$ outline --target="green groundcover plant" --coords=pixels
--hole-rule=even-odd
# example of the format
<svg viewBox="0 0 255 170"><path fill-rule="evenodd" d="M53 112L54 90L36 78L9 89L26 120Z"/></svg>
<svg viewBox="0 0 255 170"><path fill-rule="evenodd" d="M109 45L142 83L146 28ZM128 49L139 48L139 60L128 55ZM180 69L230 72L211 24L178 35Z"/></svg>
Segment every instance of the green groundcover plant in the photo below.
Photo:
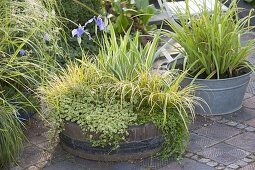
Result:
<svg viewBox="0 0 255 170"><path fill-rule="evenodd" d="M130 37L130 28L123 37L117 38L113 26L110 24L110 34L105 34L101 46L99 54L93 61L86 58L69 64L66 69L63 69L60 74L54 74L45 85L40 88L42 96L48 107L46 115L51 127L52 134L51 138L56 140L56 136L62 131L65 121L71 121L77 123L86 134L91 133L97 135L91 135L86 138L95 146L110 146L117 148L119 142L125 141L125 137L128 135L127 130L128 126L152 122L161 130L165 138L164 146L161 153L165 159L171 155L179 156L184 152L187 145L189 136L188 127L190 119L194 114L188 115L188 109L192 114L194 110L194 105L199 99L193 95L196 86L190 85L184 88L180 88L180 83L186 75L176 70L168 71L162 75L155 73L152 69L152 65L155 59L154 56L158 39L158 35L144 47L139 42L139 33L135 34L134 38Z"/></svg>
<svg viewBox="0 0 255 170"><path fill-rule="evenodd" d="M0 161L0 169L5 168L9 164L15 161L23 147L22 142L24 139L24 135L22 130L23 124L18 118L20 114L17 112L21 110L27 112L30 108L34 113L37 109L37 99L34 95L34 90L43 80L48 71L55 71L52 66L56 66L55 59L61 51L57 44L59 32L58 27L56 27L57 20L54 13L55 0L39 1L23 1L1 0L0 7L0 90Z"/></svg>
<svg viewBox="0 0 255 170"><path fill-rule="evenodd" d="M189 10L186 10L184 15L177 9L176 12L180 21L180 25L166 21L173 30L173 32L165 30L166 35L172 38L183 47L179 49L186 57L186 65L190 70L191 76L198 76L202 78L212 78L219 79L237 76L243 74L243 68L248 68L253 69L252 65L247 61L247 57L254 51L255 44L255 40L250 40L245 43L241 43L241 37L246 36L252 33L251 30L250 22L252 11L250 11L249 15L243 18L239 18L238 15L239 9L238 9L236 0L232 1L227 11L223 11L221 3L217 0L215 0L214 10L211 13L203 4L201 8L201 14L192 16ZM187 0L185 4L189 4Z"/></svg>

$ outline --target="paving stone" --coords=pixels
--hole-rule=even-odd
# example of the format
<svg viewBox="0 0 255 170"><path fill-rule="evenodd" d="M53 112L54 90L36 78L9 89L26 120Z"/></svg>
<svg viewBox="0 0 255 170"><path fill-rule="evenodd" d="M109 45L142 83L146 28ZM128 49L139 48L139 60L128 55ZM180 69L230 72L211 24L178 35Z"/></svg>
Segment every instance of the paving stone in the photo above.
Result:
<svg viewBox="0 0 255 170"><path fill-rule="evenodd" d="M68 154L67 152L63 150L63 149L60 145L59 143L54 149L53 153L53 157L55 157Z"/></svg>
<svg viewBox="0 0 255 170"><path fill-rule="evenodd" d="M217 141L221 141L229 138L240 133L240 130L236 129L237 128L230 127L226 125L218 123L216 123L207 127L204 127L195 131L195 133L199 133L197 134L202 135L215 140Z"/></svg>
<svg viewBox="0 0 255 170"><path fill-rule="evenodd" d="M234 170L232 168L228 168L228 167L223 170Z"/></svg>
<svg viewBox="0 0 255 170"><path fill-rule="evenodd" d="M247 125L243 124L238 124L236 127L236 128L241 129L243 129L247 127Z"/></svg>
<svg viewBox="0 0 255 170"><path fill-rule="evenodd" d="M40 169L41 169L46 166L51 162L49 161L43 161L45 162L40 162L35 165Z"/></svg>
<svg viewBox="0 0 255 170"><path fill-rule="evenodd" d="M214 170L214 168L209 166L193 160L185 158L185 159L182 160L180 164L174 163L170 164L167 166L160 169L158 170Z"/></svg>
<svg viewBox="0 0 255 170"><path fill-rule="evenodd" d="M159 169L166 166L174 161L176 161L171 158L164 160L163 160L158 157L150 157L139 161L134 162L135 164L145 168L148 169Z"/></svg>
<svg viewBox="0 0 255 170"><path fill-rule="evenodd" d="M45 127L41 121L35 120L34 119L28 124L26 124L26 129L25 134L28 139L30 139L35 136L42 136L40 135L48 131L48 128Z"/></svg>
<svg viewBox="0 0 255 170"><path fill-rule="evenodd" d="M242 134L240 134L226 141L226 143L227 143L240 148L250 152L255 152L255 134L250 132L246 132Z"/></svg>
<svg viewBox="0 0 255 170"><path fill-rule="evenodd" d="M14 166L16 167L11 167L10 170L23 170L23 168L19 166Z"/></svg>
<svg viewBox="0 0 255 170"><path fill-rule="evenodd" d="M199 156L197 155L193 155L191 158L195 160L198 160L199 158Z"/></svg>
<svg viewBox="0 0 255 170"><path fill-rule="evenodd" d="M189 152L185 154L186 157L190 157L194 155L193 153Z"/></svg>
<svg viewBox="0 0 255 170"><path fill-rule="evenodd" d="M47 141L47 138L43 136L39 135L38 136L34 136L29 139L29 142L35 145L43 143Z"/></svg>
<svg viewBox="0 0 255 170"><path fill-rule="evenodd" d="M235 126L239 123L232 121L230 121L226 123L227 125L231 126Z"/></svg>
<svg viewBox="0 0 255 170"><path fill-rule="evenodd" d="M253 94L249 93L245 93L244 100L245 100L253 96Z"/></svg>
<svg viewBox="0 0 255 170"><path fill-rule="evenodd" d="M255 127L254 127L249 126L244 129L249 132L254 132L255 131Z"/></svg>
<svg viewBox="0 0 255 170"><path fill-rule="evenodd" d="M202 127L210 125L214 123L212 120L207 117L199 115L198 114L195 118L194 122L191 122L191 124L189 128L191 131L195 130Z"/></svg>
<svg viewBox="0 0 255 170"><path fill-rule="evenodd" d="M254 170L255 168L255 163L251 163L253 164L250 164L240 169L241 170Z"/></svg>
<svg viewBox="0 0 255 170"><path fill-rule="evenodd" d="M239 168L239 166L235 164L231 164L226 167L230 168L235 169Z"/></svg>
<svg viewBox="0 0 255 170"><path fill-rule="evenodd" d="M255 155L253 154L251 154L246 157L253 160L255 160Z"/></svg>
<svg viewBox="0 0 255 170"><path fill-rule="evenodd" d="M60 161L62 162L57 162L49 165L49 166L43 168L43 170L84 170L85 168L80 165L76 164L77 163L66 161ZM103 170L109 170L111 169L107 169L107 167L102 167L106 169ZM100 170L98 169L92 169L95 170Z"/></svg>
<svg viewBox="0 0 255 170"><path fill-rule="evenodd" d="M30 166L30 167L26 169L28 170L39 170L39 168L35 166Z"/></svg>
<svg viewBox="0 0 255 170"><path fill-rule="evenodd" d="M254 81L250 81L250 83L248 85L246 92L251 94L255 94L255 82Z"/></svg>
<svg viewBox="0 0 255 170"><path fill-rule="evenodd" d="M198 160L199 162L206 163L210 161L211 160L206 158L202 158Z"/></svg>
<svg viewBox="0 0 255 170"><path fill-rule="evenodd" d="M97 170L104 169L108 170L112 169L112 166L114 166L115 162L102 162L90 160L83 159L78 157L74 157L74 159L70 160L63 161L66 162L76 163L75 164L80 166L78 167L83 167L85 170L85 168L89 170L89 169L94 170L94 169ZM123 166L122 168L124 168Z"/></svg>
<svg viewBox="0 0 255 170"><path fill-rule="evenodd" d="M228 165L237 161L247 156L249 153L241 149L236 148L230 145L225 144L223 143L219 143L221 144L217 144L198 153L198 154L215 161L222 164L227 165Z"/></svg>
<svg viewBox="0 0 255 170"><path fill-rule="evenodd" d="M216 140L212 139L199 135L192 133L190 135L190 142L188 147L187 150L194 153L198 152L217 143L219 143Z"/></svg>
<svg viewBox="0 0 255 170"><path fill-rule="evenodd" d="M220 120L216 122L223 123L227 123L229 120L225 118L223 118Z"/></svg>
<svg viewBox="0 0 255 170"><path fill-rule="evenodd" d="M247 165L248 165L248 163L242 160L237 161L235 164L239 165L239 166L243 167Z"/></svg>
<svg viewBox="0 0 255 170"><path fill-rule="evenodd" d="M254 102L255 100L255 96L252 97L243 101L243 106L244 106L248 108L255 109L255 106ZM254 90L255 90L255 89L254 88ZM255 94L255 93L254 92L254 94Z"/></svg>
<svg viewBox="0 0 255 170"><path fill-rule="evenodd" d="M249 126L255 127L255 118L254 118L252 119L251 119L247 121L246 120L246 124L251 125Z"/></svg>
<svg viewBox="0 0 255 170"><path fill-rule="evenodd" d="M174 166L173 162L177 162L171 158L167 160L163 160L159 158L153 158L155 157L148 158L141 160L130 162L101 162L89 160L87 160L77 157L75 157L73 161L70 162L76 162L74 163L81 166L82 167L86 167L84 168L93 170L96 169L100 170L104 168L108 170L108 169L113 170L128 170L132 169L136 170L151 169L159 169L161 168L169 165ZM69 160L65 160L63 161L67 161Z"/></svg>
<svg viewBox="0 0 255 170"><path fill-rule="evenodd" d="M214 167L218 165L218 163L214 161L209 161L211 162L207 162L206 164L212 167Z"/></svg>
<svg viewBox="0 0 255 170"><path fill-rule="evenodd" d="M120 162L112 164L111 168L110 166L111 170L146 170L149 168L145 167L141 167L137 165L131 163L125 162Z"/></svg>
<svg viewBox="0 0 255 170"><path fill-rule="evenodd" d="M50 155L50 154L44 151L37 147L33 146L25 148L21 156L21 160L20 158L19 164L21 167L26 168L32 165L34 165L40 162L43 162L49 159Z"/></svg>
<svg viewBox="0 0 255 170"><path fill-rule="evenodd" d="M235 112L230 114L224 115L223 117L229 120L235 121L238 122L243 122L250 119L255 118L255 110L243 107L242 108Z"/></svg>
<svg viewBox="0 0 255 170"><path fill-rule="evenodd" d="M223 165L219 165L215 167L215 169L220 170L224 169L226 167Z"/></svg>
<svg viewBox="0 0 255 170"><path fill-rule="evenodd" d="M246 158L242 159L242 160L248 163L253 162L253 159L247 158Z"/></svg>
<svg viewBox="0 0 255 170"><path fill-rule="evenodd" d="M213 121L218 121L222 119L222 116L210 116L209 118Z"/></svg>

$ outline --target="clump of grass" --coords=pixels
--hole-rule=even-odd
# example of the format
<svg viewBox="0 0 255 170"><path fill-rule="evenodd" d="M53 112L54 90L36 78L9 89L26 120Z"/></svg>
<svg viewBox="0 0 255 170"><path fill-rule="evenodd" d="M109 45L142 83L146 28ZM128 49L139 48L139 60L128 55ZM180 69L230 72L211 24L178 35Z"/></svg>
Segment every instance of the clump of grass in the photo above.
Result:
<svg viewBox="0 0 255 170"><path fill-rule="evenodd" d="M250 40L244 44L240 42L243 35L247 35L251 33L252 26L250 26L250 20L252 17L252 11L250 11L249 15L243 18L239 18L238 13L239 11L236 0L232 1L227 11L223 11L221 3L217 0L215 0L214 10L210 12L204 3L200 9L202 14L192 16L187 7L184 15L180 11L176 11L180 21L181 27L171 22L166 21L175 32L164 31L166 35L172 38L182 46L181 52L186 56L186 63L188 68L190 68L190 74L195 77L197 74L204 75L204 78L214 78L219 79L229 77L233 77L239 74L239 70L244 67L253 69L251 64L247 61L247 57L251 54L255 46L255 40ZM189 4L187 0L185 4Z"/></svg>
<svg viewBox="0 0 255 170"><path fill-rule="evenodd" d="M55 71L54 67L56 64L56 60L57 54L61 53L61 49L57 46L59 31L57 24L57 19L53 11L55 2L54 0L46 1L38 1L26 0L22 1L6 0L2 0L0 4L0 70L0 124L0 167L15 161L23 147L22 142L24 135L22 129L21 130L22 125L18 119L18 115L17 110L21 108L26 109L27 106L34 108L37 112L35 102L29 98L34 95L34 89L43 81L49 70L51 71ZM46 32L49 37L49 41L44 39ZM20 49L24 50L24 53L20 54ZM17 100L18 95L21 101Z"/></svg>

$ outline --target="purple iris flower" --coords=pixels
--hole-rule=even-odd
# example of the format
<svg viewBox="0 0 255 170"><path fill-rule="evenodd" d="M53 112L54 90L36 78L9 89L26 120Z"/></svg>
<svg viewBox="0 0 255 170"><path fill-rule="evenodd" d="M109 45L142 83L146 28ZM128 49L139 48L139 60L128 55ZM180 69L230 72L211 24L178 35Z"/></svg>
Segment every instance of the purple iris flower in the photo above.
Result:
<svg viewBox="0 0 255 170"><path fill-rule="evenodd" d="M78 28L77 28L73 30L72 29L72 34L73 38L75 35L79 38L81 38L82 34L85 32L84 27L83 27L79 25Z"/></svg>
<svg viewBox="0 0 255 170"><path fill-rule="evenodd" d="M99 27L100 31L104 30L105 26L105 24L100 16L97 16L99 17L95 18L96 25Z"/></svg>
<svg viewBox="0 0 255 170"><path fill-rule="evenodd" d="M89 24L93 22L94 21L94 17L92 18L85 23L84 26L85 27Z"/></svg>
<svg viewBox="0 0 255 170"><path fill-rule="evenodd" d="M24 49L21 49L19 52L20 55L23 56L27 53L26 52Z"/></svg>

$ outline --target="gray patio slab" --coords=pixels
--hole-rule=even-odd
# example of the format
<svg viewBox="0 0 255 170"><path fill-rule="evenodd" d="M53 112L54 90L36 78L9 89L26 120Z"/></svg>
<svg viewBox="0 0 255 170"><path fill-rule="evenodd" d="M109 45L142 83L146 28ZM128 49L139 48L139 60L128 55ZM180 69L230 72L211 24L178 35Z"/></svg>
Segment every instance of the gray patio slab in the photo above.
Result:
<svg viewBox="0 0 255 170"><path fill-rule="evenodd" d="M251 93L245 93L244 100L245 100L255 95Z"/></svg>
<svg viewBox="0 0 255 170"><path fill-rule="evenodd" d="M251 164L246 166L240 169L241 170L255 170L255 163L253 163Z"/></svg>
<svg viewBox="0 0 255 170"><path fill-rule="evenodd" d="M191 152L196 153L206 148L216 144L217 142L218 144L218 141L202 136L192 133L190 135L190 142L188 147L187 150Z"/></svg>
<svg viewBox="0 0 255 170"><path fill-rule="evenodd" d="M42 169L45 170L84 170L84 167L73 162L67 161L62 161L60 162L54 163L49 166L47 166L44 168Z"/></svg>
<svg viewBox="0 0 255 170"><path fill-rule="evenodd" d="M191 122L189 129L192 131L196 130L204 126L208 126L214 123L212 120L207 117L199 115L196 115L195 119L193 119L195 120Z"/></svg>
<svg viewBox="0 0 255 170"><path fill-rule="evenodd" d="M254 95L253 97L252 97L248 99L244 100L243 105L244 106L251 109L255 109L255 103L254 105L255 97Z"/></svg>
<svg viewBox="0 0 255 170"><path fill-rule="evenodd" d="M240 133L241 131L235 128L231 127L228 126L223 124L217 123L216 123L209 126L201 128L195 131L194 132L198 134L215 140L216 141L222 141L227 139Z"/></svg>
<svg viewBox="0 0 255 170"><path fill-rule="evenodd" d="M250 152L245 151L241 149L239 149L235 147L224 143L219 143L221 144L217 144L209 148L207 148L200 152L198 154L210 159L211 159L219 163L221 163L225 165L228 165L237 161L240 160L250 154L248 153Z"/></svg>
<svg viewBox="0 0 255 170"><path fill-rule="evenodd" d="M226 141L225 142L229 144L245 150L251 152L255 152L255 134L251 132L245 132L245 133L238 135Z"/></svg>
<svg viewBox="0 0 255 170"><path fill-rule="evenodd" d="M246 120L246 124L251 125L249 126L255 127L255 118L254 118L252 119L251 119L247 121Z"/></svg>
<svg viewBox="0 0 255 170"><path fill-rule="evenodd" d="M255 110L244 107L241 108L241 109L233 113L225 115L223 117L229 120L232 120L238 122L243 122L253 118L255 118Z"/></svg>
<svg viewBox="0 0 255 170"><path fill-rule="evenodd" d="M50 154L47 152L42 151L42 149L37 147L38 146L30 146L26 148L25 147L24 151L20 157L20 158L19 162L17 162L19 166L24 167L22 168L26 168L32 165L37 164L38 164L45 161L49 158Z"/></svg>
<svg viewBox="0 0 255 170"><path fill-rule="evenodd" d="M101 170L107 169L105 170L111 169L109 170L119 169L123 170L128 169L126 170L133 169L137 169L141 170L146 169L146 170L151 169L158 169L162 167L166 166L172 162L174 162L173 158L171 158L167 160L163 160L157 157L150 157L145 159L133 161L125 162L102 162L98 161L88 160L73 156L62 150L59 155L59 151L57 152L58 154L54 154L54 158L49 164L50 167L52 163L52 165L55 166L59 166L63 161L72 162L88 169L94 170L95 169Z"/></svg>
<svg viewBox="0 0 255 170"><path fill-rule="evenodd" d="M141 166L142 167L149 169L159 169L166 166L171 163L176 161L172 158L166 159L162 159L158 157L150 157L139 161L135 161L134 163Z"/></svg>
<svg viewBox="0 0 255 170"><path fill-rule="evenodd" d="M246 90L248 93L255 94L255 81L252 81L252 79L248 85L247 90ZM254 58L254 60L255 60L255 59Z"/></svg>
<svg viewBox="0 0 255 170"><path fill-rule="evenodd" d="M56 161L52 162L47 166L43 169L46 170L63 170L60 168L64 168L64 170L81 170L79 169L86 170L129 170L145 170L145 168L140 166L140 165L129 162L100 162L88 160L76 157L74 157L70 159L63 159L60 161Z"/></svg>
<svg viewBox="0 0 255 170"><path fill-rule="evenodd" d="M173 162L171 163L167 166L160 169L158 170L214 170L215 168L209 166L195 161L190 159L184 158L186 159L183 159L179 165L177 162Z"/></svg>

